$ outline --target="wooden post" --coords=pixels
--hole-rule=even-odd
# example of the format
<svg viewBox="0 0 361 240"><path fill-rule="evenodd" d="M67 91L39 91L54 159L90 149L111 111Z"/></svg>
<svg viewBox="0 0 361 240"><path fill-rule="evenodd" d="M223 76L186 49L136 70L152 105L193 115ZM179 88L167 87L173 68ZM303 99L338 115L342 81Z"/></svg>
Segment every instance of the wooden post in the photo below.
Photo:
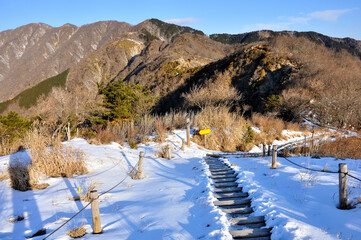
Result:
<svg viewBox="0 0 361 240"><path fill-rule="evenodd" d="M181 150L184 151L185 149L185 141L182 137L182 143Z"/></svg>
<svg viewBox="0 0 361 240"><path fill-rule="evenodd" d="M98 234L102 232L101 226L99 209L98 200L98 194L97 190L92 190L90 194L91 196L91 206L92 216L93 228L93 232L94 234Z"/></svg>
<svg viewBox="0 0 361 240"><path fill-rule="evenodd" d="M186 133L187 141L187 145L189 148L190 144L190 120L188 116L186 120L187 128Z"/></svg>
<svg viewBox="0 0 361 240"><path fill-rule="evenodd" d="M202 135L204 136L204 142L205 148L207 148L206 141L206 135Z"/></svg>
<svg viewBox="0 0 361 240"><path fill-rule="evenodd" d="M167 157L170 161L171 160L172 154L171 146L167 145Z"/></svg>
<svg viewBox="0 0 361 240"><path fill-rule="evenodd" d="M70 125L69 121L67 127L66 133L67 131L67 141L70 141L71 139Z"/></svg>
<svg viewBox="0 0 361 240"><path fill-rule="evenodd" d="M268 156L271 156L271 145L269 145L268 148Z"/></svg>
<svg viewBox="0 0 361 240"><path fill-rule="evenodd" d="M263 144L263 155L261 156L265 157L266 155L266 145L263 141L262 146Z"/></svg>
<svg viewBox="0 0 361 240"><path fill-rule="evenodd" d="M143 175L143 165L144 153L142 150L139 155L139 159L138 172L139 175Z"/></svg>
<svg viewBox="0 0 361 240"><path fill-rule="evenodd" d="M342 209L347 209L348 206L347 201L347 164L343 163L340 163L339 166L339 208Z"/></svg>
<svg viewBox="0 0 361 240"><path fill-rule="evenodd" d="M274 145L273 148L272 163L272 169L276 169L277 165L277 145Z"/></svg>

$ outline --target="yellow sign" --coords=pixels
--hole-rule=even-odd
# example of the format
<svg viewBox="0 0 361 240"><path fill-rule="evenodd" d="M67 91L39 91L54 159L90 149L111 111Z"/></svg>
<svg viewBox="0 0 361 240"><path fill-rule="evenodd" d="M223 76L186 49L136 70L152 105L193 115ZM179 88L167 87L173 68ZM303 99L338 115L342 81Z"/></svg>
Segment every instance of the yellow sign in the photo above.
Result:
<svg viewBox="0 0 361 240"><path fill-rule="evenodd" d="M207 129L200 129L199 131L199 135L205 135L211 133L212 130L209 128L205 128Z"/></svg>

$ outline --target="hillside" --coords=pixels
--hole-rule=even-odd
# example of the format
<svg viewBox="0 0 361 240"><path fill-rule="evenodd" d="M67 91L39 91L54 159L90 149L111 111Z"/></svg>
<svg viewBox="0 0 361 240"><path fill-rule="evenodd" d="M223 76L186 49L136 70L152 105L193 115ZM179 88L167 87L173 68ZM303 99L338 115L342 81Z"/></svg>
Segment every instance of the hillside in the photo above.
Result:
<svg viewBox="0 0 361 240"><path fill-rule="evenodd" d="M70 24L66 24L57 28L41 23L35 23L23 26L13 30L8 30L0 33L0 101L9 100L24 90L37 84L44 79L54 76L70 68L70 79L74 78L87 77L85 70L78 70L84 67L89 67L89 59L99 48L101 52L105 48L109 47L112 41L117 41L127 40L143 44L152 40L160 40L164 42L169 42L177 35L181 33L188 32L203 35L203 33L190 28L167 24L155 19L149 19L135 26L122 22L110 21L97 22L79 27ZM130 59L119 59L119 61L125 66ZM125 54L133 56L138 53L132 50ZM79 63L83 65L78 67Z"/></svg>
<svg viewBox="0 0 361 240"><path fill-rule="evenodd" d="M199 109L191 99L205 93L211 98L237 91L239 96L232 101L231 109L243 111L248 116L255 112L281 117L287 120L296 120L308 118L322 125L330 124L342 127L360 127L360 91L357 87L360 83L360 42L352 39L338 39L311 32L284 32L262 31L235 35L217 34L208 37L200 31L163 22L156 19L151 19L134 26L124 23L110 21L91 24L78 28L68 24L56 29L43 24L32 24L13 30L0 33L0 39L4 39L0 48L7 50L1 56L18 56L18 60L14 57L6 71L0 68L0 73L3 79L0 83L1 96L4 100L13 98L19 93L41 81L40 76L55 76L62 69L69 69L68 77L63 95L70 99L74 99L88 109L93 109L100 102L99 87L115 81L123 81L127 83L144 85L159 101L153 110L154 113L164 113L174 109L182 110ZM42 113L46 105L52 105L58 101L55 96L50 95L39 106L21 110L29 115ZM90 111L77 107L69 106L69 112ZM27 46L23 51L13 51L14 44ZM50 45L54 50L51 54L44 52ZM14 40L14 36L21 37L22 41ZM5 102L1 106L14 106ZM40 60L30 61L29 56Z"/></svg>

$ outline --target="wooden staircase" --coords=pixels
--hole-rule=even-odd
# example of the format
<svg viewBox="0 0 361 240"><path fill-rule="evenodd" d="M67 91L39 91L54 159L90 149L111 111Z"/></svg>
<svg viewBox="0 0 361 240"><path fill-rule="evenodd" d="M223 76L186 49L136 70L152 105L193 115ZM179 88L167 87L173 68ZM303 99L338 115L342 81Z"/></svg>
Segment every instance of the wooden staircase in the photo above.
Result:
<svg viewBox="0 0 361 240"><path fill-rule="evenodd" d="M213 195L218 200L213 202L215 206L219 207L224 212L228 214L228 221L231 223L230 232L234 239L268 240L270 239L271 233L269 228L265 228L265 220L263 216L258 216L256 217L250 216L253 211L251 207L251 199L248 198L248 193L242 192L242 188L240 188L236 182L237 178L235 171L217 158L213 157L207 157L204 161L208 164L211 174L210 178L212 179L214 188Z"/></svg>

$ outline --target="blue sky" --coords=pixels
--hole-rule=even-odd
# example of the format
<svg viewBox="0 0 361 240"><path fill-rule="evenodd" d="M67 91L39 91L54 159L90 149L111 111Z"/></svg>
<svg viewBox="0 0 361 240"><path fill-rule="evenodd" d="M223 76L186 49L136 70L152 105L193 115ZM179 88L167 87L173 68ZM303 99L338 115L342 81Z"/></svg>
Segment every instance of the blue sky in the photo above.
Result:
<svg viewBox="0 0 361 240"><path fill-rule="evenodd" d="M277 30L314 31L334 37L350 37L361 40L361 0L303 0L299 1L285 0L225 0L221 1L207 0L180 0L176 1L166 0L130 0L126 1L120 0L90 0L86 1L82 0L0 0L0 31L11 29L33 22L43 22L55 27L58 27L66 23L71 23L79 26L97 21L110 20L124 21L134 25L150 18L157 18L161 20L191 27L201 30L207 34L218 33L241 33L264 29Z"/></svg>

